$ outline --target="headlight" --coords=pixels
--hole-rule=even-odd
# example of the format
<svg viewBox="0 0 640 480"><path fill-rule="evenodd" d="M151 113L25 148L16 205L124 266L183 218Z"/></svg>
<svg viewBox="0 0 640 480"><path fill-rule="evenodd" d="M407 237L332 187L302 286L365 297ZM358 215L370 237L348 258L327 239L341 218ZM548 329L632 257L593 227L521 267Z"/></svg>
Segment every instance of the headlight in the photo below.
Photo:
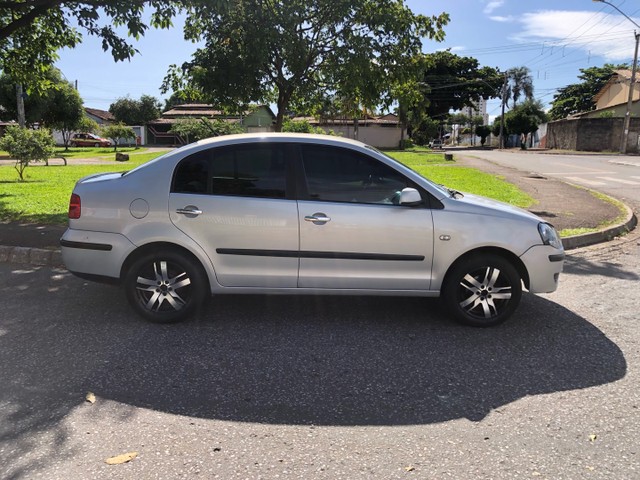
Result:
<svg viewBox="0 0 640 480"><path fill-rule="evenodd" d="M549 245L555 248L559 249L563 249L562 243L558 234L553 226L547 223L540 222L538 226L539 233L544 244Z"/></svg>

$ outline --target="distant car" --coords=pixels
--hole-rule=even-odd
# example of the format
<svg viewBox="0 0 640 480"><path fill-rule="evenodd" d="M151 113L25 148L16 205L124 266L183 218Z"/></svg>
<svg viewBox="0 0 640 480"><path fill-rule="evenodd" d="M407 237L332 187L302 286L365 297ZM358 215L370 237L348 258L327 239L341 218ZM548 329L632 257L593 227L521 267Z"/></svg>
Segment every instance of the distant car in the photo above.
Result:
<svg viewBox="0 0 640 480"><path fill-rule="evenodd" d="M163 323L183 320L199 308L207 296L222 294L313 294L384 295L441 297L453 317L463 323L478 326L496 325L507 319L516 309L524 286L531 292L554 292L565 259L562 244L554 228L529 212L496 201L451 190L434 183L377 150L360 142L328 136L292 134L254 134L215 137L177 149L126 173L102 173L79 180L72 193L69 208L69 227L61 239L63 260L70 271L83 278L121 283L134 310L149 321Z"/></svg>
<svg viewBox="0 0 640 480"><path fill-rule="evenodd" d="M70 146L75 147L108 147L112 145L112 142L109 140L90 133L77 133L72 135L69 142Z"/></svg>
<svg viewBox="0 0 640 480"><path fill-rule="evenodd" d="M441 140L437 139L430 142L430 145L429 145L431 149L441 149L443 148L443 144Z"/></svg>

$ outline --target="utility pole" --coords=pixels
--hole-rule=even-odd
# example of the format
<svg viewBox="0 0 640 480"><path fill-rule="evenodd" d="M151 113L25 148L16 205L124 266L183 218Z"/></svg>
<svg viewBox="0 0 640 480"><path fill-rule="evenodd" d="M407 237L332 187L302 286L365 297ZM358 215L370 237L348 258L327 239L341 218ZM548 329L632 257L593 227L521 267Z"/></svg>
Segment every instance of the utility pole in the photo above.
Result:
<svg viewBox="0 0 640 480"><path fill-rule="evenodd" d="M504 72L504 80L502 90L501 114L501 118L499 136L500 140L499 147L500 149L504 149L505 145L504 138L504 127L505 123L504 119L505 111L506 98L506 93L508 77L508 72Z"/></svg>
<svg viewBox="0 0 640 480"><path fill-rule="evenodd" d="M629 92L624 121L623 132L620 149L620 153L625 154L627 153L630 124L631 111L633 100L633 96L635 89L635 81L637 69L638 52L638 48L640 40L640 35L634 30L635 40L635 48L631 79L630 78Z"/></svg>

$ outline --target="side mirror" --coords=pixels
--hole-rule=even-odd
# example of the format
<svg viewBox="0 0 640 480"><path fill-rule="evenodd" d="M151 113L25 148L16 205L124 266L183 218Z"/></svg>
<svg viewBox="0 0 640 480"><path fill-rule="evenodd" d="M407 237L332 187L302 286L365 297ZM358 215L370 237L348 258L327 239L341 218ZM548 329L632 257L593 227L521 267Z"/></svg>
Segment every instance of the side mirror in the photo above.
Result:
<svg viewBox="0 0 640 480"><path fill-rule="evenodd" d="M403 206L416 206L422 204L423 202L422 198L420 194L416 189L412 188L405 188L401 191L399 204Z"/></svg>

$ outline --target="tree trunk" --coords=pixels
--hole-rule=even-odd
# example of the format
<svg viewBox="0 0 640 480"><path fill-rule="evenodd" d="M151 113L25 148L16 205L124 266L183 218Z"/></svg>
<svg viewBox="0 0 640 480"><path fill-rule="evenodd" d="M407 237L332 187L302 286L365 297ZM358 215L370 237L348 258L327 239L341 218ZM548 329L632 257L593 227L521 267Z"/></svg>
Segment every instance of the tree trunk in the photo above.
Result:
<svg viewBox="0 0 640 480"><path fill-rule="evenodd" d="M18 123L21 128L24 128L26 124L26 117L24 103L24 99L23 88L22 84L16 84L16 99L17 103Z"/></svg>

